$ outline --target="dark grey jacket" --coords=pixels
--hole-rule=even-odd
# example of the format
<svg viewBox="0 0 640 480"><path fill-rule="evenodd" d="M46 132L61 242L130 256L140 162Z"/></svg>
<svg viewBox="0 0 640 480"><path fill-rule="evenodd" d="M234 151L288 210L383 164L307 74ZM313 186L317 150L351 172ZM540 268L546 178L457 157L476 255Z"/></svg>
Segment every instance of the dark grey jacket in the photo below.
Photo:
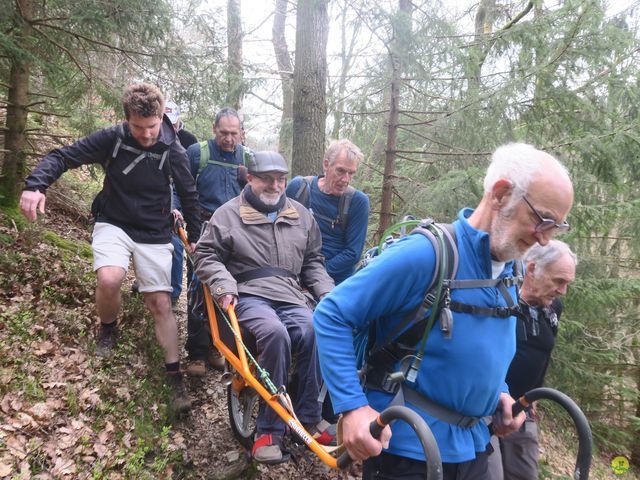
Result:
<svg viewBox="0 0 640 480"><path fill-rule="evenodd" d="M92 210L97 221L109 223L122 228L135 242L157 244L170 242L171 231L171 194L169 177L173 177L175 188L183 209L190 241L197 241L200 230L200 220L198 198L193 178L190 173L185 150L177 139L172 125L165 115L157 143L149 148L142 148L130 134L127 122L95 132L71 145L51 151L26 179L25 189L43 192L67 170L86 164L101 164L105 169L105 177L102 190L95 199ZM115 158L111 158L119 138L122 144L157 155L153 157L144 157L126 174L125 169L140 155L120 147ZM167 151L165 164L160 168L162 154Z"/></svg>

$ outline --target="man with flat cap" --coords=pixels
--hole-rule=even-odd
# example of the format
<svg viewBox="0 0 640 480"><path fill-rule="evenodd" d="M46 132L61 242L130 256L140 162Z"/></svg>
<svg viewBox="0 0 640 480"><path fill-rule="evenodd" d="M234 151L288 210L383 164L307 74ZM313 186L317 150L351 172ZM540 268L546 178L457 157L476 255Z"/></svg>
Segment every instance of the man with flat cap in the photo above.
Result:
<svg viewBox="0 0 640 480"><path fill-rule="evenodd" d="M310 212L299 203L286 197L285 190L288 167L283 157L275 152L257 152L249 162L247 184L240 195L217 209L199 241L194 258L196 274L210 289L214 298L223 309L233 303L241 327L255 338L259 364L267 370L273 383L278 387L287 383L292 353L296 354L296 371L291 389L297 393L293 406L298 418L320 442L329 442L325 421L321 423L321 406L318 400L320 377L312 319L312 312L307 303L309 292L316 300L325 296L335 285L326 271L321 250L321 233ZM255 460L265 463L277 463L287 460L281 447L286 425L272 409L262 404L257 419L257 434L252 452Z"/></svg>

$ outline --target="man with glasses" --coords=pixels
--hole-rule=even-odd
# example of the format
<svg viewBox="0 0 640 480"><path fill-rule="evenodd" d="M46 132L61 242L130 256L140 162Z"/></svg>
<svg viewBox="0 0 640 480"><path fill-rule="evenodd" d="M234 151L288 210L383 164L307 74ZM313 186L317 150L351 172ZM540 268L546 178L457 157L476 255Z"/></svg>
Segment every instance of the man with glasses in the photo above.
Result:
<svg viewBox="0 0 640 480"><path fill-rule="evenodd" d="M574 281L577 262L577 258L566 243L552 239L546 246L536 245L527 252L523 260L525 267L524 280L520 290L519 300L520 312L517 316L516 337L516 352L508 371L506 380L510 393L514 398L518 398L532 389L543 386L544 379L556 338L559 320L562 312L562 303L558 297L566 294L569 285ZM539 451L536 408L534 403L526 412L526 420L519 431L502 438L492 437L491 442L494 451L489 457L489 468L492 480L537 480Z"/></svg>
<svg viewBox="0 0 640 480"><path fill-rule="evenodd" d="M255 338L259 365L265 369L276 386L287 385L292 353L296 355L296 372L290 389L295 392L294 409L298 418L319 441L329 442L325 431L328 425L320 424L321 414L318 399L320 379L312 321L312 312L307 303L309 292L317 301L329 292L335 284L324 268L319 227L311 215L302 205L287 198L285 193L287 165L283 157L275 152L257 152L248 164L248 183L240 195L217 209L199 241L194 258L196 274L211 290L213 296L224 311L233 303L241 327ZM252 452L255 460L265 463L278 463L288 459L281 448L286 426L274 411L263 404L257 417L257 436Z"/></svg>
<svg viewBox="0 0 640 480"><path fill-rule="evenodd" d="M324 175L304 177L299 176L294 178L287 187L286 195L305 205L313 214L321 230L323 243L322 251L327 263L327 270L337 285L353 273L362 253L367 233L369 209L369 199L364 193L351 187L350 183L364 157L359 148L349 140L344 139L332 142L326 152L322 164Z"/></svg>
<svg viewBox="0 0 640 480"><path fill-rule="evenodd" d="M392 388L388 385L369 384L363 389L357 372L353 333L368 329L379 343L395 332L402 335L411 325L402 326L404 319L414 317L436 272L436 251L425 235L409 235L393 244L378 258L339 285L315 307L314 320L321 369L336 411L343 414L343 443L353 460L365 460L363 479L424 479L425 459L415 434L405 423L397 422L384 430L379 440L369 434L369 425L394 399L415 410L430 425L442 454L444 480L489 480L486 448L489 441L489 430L481 418L495 414L494 431L500 437L519 429L526 416L522 413L515 418L510 414L514 401L505 382L506 375L515 351L515 317L499 316L508 304L504 291L514 300L513 269L514 259L520 259L535 244L546 245L555 233L568 229L566 219L573 202L573 187L567 171L554 157L529 145L516 143L500 147L494 152L484 180L484 194L476 209L462 209L453 225L459 259L456 280L500 280L494 287L452 289L448 311L452 316L451 336L441 329L440 318L428 333L423 359L414 375L407 375ZM404 340L418 351L424 332L423 328L416 339ZM397 391L413 391L410 402L398 397ZM402 361L393 365L397 373Z"/></svg>

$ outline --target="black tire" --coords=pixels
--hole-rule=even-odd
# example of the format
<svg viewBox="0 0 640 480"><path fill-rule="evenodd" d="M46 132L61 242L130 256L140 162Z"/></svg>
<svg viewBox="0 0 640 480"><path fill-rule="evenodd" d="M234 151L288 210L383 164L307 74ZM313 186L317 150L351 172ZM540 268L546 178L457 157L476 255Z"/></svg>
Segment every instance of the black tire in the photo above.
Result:
<svg viewBox="0 0 640 480"><path fill-rule="evenodd" d="M231 428L234 435L241 444L247 449L251 449L253 445L254 437L256 430L256 422L260 400L258 393L253 388L245 386L242 390L236 391L231 383L227 388L227 403Z"/></svg>

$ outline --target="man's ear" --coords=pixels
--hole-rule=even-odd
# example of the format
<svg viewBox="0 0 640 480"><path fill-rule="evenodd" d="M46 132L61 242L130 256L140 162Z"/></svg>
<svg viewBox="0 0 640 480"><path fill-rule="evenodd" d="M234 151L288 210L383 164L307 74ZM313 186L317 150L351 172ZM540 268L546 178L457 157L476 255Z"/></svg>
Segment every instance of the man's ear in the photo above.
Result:
<svg viewBox="0 0 640 480"><path fill-rule="evenodd" d="M493 209L498 210L502 208L507 205L512 193L513 189L513 185L511 181L504 179L498 179L494 184L491 190L492 196L492 205Z"/></svg>
<svg viewBox="0 0 640 480"><path fill-rule="evenodd" d="M323 171L325 174L329 167L329 160L327 159L323 159L322 165L323 167Z"/></svg>
<svg viewBox="0 0 640 480"><path fill-rule="evenodd" d="M535 275L535 269L536 265L535 262L531 261L532 262L528 262L525 267L525 275L531 274L529 275L533 276Z"/></svg>

